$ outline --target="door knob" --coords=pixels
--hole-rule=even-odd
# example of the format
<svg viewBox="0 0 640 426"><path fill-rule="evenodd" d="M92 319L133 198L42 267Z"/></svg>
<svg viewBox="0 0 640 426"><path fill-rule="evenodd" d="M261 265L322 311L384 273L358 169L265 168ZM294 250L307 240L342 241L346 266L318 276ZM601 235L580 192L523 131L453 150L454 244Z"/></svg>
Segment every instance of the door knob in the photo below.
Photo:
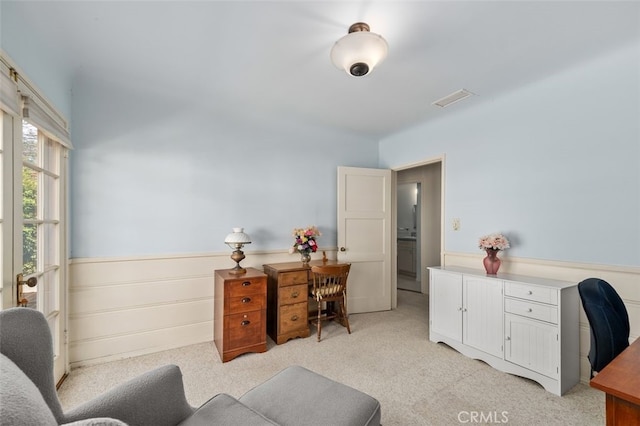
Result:
<svg viewBox="0 0 640 426"><path fill-rule="evenodd" d="M28 307L28 300L23 295L22 285L26 285L30 287L33 287L37 285L37 277L31 277L25 281L23 278L24 277L22 273L18 273L16 277L16 281L17 285L16 287L17 295L17 306L22 307Z"/></svg>
<svg viewBox="0 0 640 426"><path fill-rule="evenodd" d="M340 247L340 251L343 252L347 251L346 250L346 248L344 247Z"/></svg>
<svg viewBox="0 0 640 426"><path fill-rule="evenodd" d="M37 283L37 278L35 277L31 277L25 281L23 279L23 274L21 273L17 275L17 284L20 285L25 285L25 284L30 287L34 287Z"/></svg>

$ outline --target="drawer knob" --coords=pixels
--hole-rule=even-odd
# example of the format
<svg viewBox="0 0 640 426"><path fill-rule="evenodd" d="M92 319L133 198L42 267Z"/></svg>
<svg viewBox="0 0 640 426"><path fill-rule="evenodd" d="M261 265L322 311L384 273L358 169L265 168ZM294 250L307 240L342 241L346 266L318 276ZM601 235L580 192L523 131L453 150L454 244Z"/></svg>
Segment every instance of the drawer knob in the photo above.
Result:
<svg viewBox="0 0 640 426"><path fill-rule="evenodd" d="M511 340L510 336L506 336L505 340L510 341Z"/></svg>
<svg viewBox="0 0 640 426"><path fill-rule="evenodd" d="M532 295L533 293L530 289L527 293L528 295Z"/></svg>
<svg viewBox="0 0 640 426"><path fill-rule="evenodd" d="M250 299L252 298L246 297L242 299L241 302L244 303L248 303L252 300Z"/></svg>
<svg viewBox="0 0 640 426"><path fill-rule="evenodd" d="M251 282L249 281L244 281L246 282L242 282L242 286L245 287L250 286L251 284Z"/></svg>
<svg viewBox="0 0 640 426"><path fill-rule="evenodd" d="M241 326L246 326L250 324L250 321L248 320L244 320L241 322Z"/></svg>
<svg viewBox="0 0 640 426"><path fill-rule="evenodd" d="M300 318L296 315L294 315L291 317L291 321L296 321Z"/></svg>
<svg viewBox="0 0 640 426"><path fill-rule="evenodd" d="M299 292L297 291L295 291L291 293L291 297L293 298L297 298L299 296Z"/></svg>
<svg viewBox="0 0 640 426"><path fill-rule="evenodd" d="M532 308L528 308L527 311L528 312L530 312L528 313L532 312Z"/></svg>

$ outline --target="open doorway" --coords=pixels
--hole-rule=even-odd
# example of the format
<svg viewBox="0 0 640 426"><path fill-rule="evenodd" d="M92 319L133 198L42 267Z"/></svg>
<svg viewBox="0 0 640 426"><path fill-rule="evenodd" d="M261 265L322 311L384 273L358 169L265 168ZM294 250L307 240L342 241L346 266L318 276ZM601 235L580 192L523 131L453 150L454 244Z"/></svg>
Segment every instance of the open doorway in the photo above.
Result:
<svg viewBox="0 0 640 426"><path fill-rule="evenodd" d="M427 267L441 265L442 254L442 158L435 161L397 171L396 180L397 263L397 289L426 293L429 287Z"/></svg>
<svg viewBox="0 0 640 426"><path fill-rule="evenodd" d="M420 182L405 182L397 184L397 205L396 209L397 225L397 289L421 292L421 272L419 267L420 261L420 232L421 224L418 218L420 215Z"/></svg>

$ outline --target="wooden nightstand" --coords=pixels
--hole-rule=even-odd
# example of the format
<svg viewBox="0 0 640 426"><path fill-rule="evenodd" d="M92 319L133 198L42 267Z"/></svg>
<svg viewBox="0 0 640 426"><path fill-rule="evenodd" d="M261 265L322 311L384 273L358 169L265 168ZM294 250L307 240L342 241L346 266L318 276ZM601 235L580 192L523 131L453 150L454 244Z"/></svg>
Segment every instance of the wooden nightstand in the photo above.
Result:
<svg viewBox="0 0 640 426"><path fill-rule="evenodd" d="M252 268L247 268L247 273L240 275L233 275L229 273L230 269L215 271L214 308L214 341L223 362L226 362L242 354L250 352L263 352L267 351L266 338L267 276L260 271Z"/></svg>

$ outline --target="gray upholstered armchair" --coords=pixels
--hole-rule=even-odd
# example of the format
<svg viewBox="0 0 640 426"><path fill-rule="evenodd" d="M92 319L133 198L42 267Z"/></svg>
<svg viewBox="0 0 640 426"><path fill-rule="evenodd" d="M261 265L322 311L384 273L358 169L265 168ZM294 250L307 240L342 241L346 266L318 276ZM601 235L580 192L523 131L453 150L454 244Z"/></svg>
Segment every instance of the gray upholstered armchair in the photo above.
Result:
<svg viewBox="0 0 640 426"><path fill-rule="evenodd" d="M0 390L2 398L2 424L31 424L35 425L64 424L89 419L94 419L86 424L98 423L111 424L106 418L118 419L128 424L176 425L196 411L187 403L184 392L181 372L177 366L169 365L153 370L115 388L97 398L67 412L63 411L57 396L53 374L52 338L45 318L40 312L25 308L14 308L0 312L0 351L2 355L2 385ZM19 368L29 379L31 383L22 379L15 367ZM123 423L112 419L114 425ZM29 400L24 400L25 396L30 396ZM8 377L16 379L9 382Z"/></svg>
<svg viewBox="0 0 640 426"><path fill-rule="evenodd" d="M335 425L359 425L376 426L380 424L380 406L377 400L366 394L298 366L291 366L254 388L238 399L226 394L218 394L197 409L189 405L185 396L181 372L178 366L169 365L155 369L118 386L104 394L69 411L63 411L56 392L53 374L52 338L45 318L40 312L26 308L14 308L0 311L0 425L37 425L41 426L69 424L102 426L151 425L155 426L236 425L250 426L269 425L318 425L319 413L325 411L314 402L319 389L326 397L324 402L336 410ZM295 399L297 404L290 404Z"/></svg>

